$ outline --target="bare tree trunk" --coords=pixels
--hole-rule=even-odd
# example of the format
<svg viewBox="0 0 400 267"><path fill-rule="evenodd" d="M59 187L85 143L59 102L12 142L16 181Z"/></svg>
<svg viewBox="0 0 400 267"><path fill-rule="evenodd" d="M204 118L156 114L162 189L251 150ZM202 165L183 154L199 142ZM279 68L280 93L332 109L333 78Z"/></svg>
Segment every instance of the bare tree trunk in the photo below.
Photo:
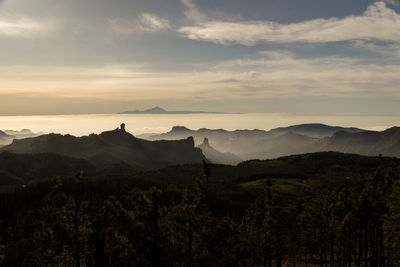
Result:
<svg viewBox="0 0 400 267"><path fill-rule="evenodd" d="M74 213L74 243L75 251L74 255L75 267L80 267L80 259L81 255L80 254L79 235L79 208L78 204L75 204Z"/></svg>
<svg viewBox="0 0 400 267"><path fill-rule="evenodd" d="M362 257L363 253L362 248L362 219L360 214L359 218L358 235L358 259L357 266L360 267L361 267Z"/></svg>
<svg viewBox="0 0 400 267"><path fill-rule="evenodd" d="M187 212L187 216L189 221L188 238L188 246L187 250L188 250L187 255L187 259L188 265L186 266L191 267L192 265L192 247L193 241L192 224L192 220L190 212L190 204L188 200L187 203L187 208L186 206Z"/></svg>
<svg viewBox="0 0 400 267"><path fill-rule="evenodd" d="M320 227L319 231L320 229L320 267L323 267L323 238L322 227Z"/></svg>
<svg viewBox="0 0 400 267"><path fill-rule="evenodd" d="M364 248L364 266L368 266L368 252L369 248L368 243L368 223L366 223L365 228L365 232L364 245L365 243Z"/></svg>
<svg viewBox="0 0 400 267"><path fill-rule="evenodd" d="M281 242L279 232L280 232L280 228L278 226L276 236L276 258L277 262L276 265L277 267L281 267L282 266L281 249Z"/></svg>
<svg viewBox="0 0 400 267"><path fill-rule="evenodd" d="M272 267L272 258L270 248L268 248L268 267Z"/></svg>

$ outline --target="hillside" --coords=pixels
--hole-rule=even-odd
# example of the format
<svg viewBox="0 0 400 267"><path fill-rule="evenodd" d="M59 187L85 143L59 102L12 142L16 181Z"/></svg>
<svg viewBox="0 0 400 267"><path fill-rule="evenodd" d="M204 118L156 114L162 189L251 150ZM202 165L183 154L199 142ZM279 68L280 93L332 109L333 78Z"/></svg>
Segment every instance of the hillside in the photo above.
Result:
<svg viewBox="0 0 400 267"><path fill-rule="evenodd" d="M243 162L236 166L206 164L171 166L163 169L120 175L93 175L89 174L66 176L62 179L43 180L25 185L14 183L12 188L0 192L1 237L5 266L36 265L38 256L47 259L49 250L54 256L51 266L57 265L58 255L64 256L63 252L68 249L70 256L77 249L74 237L81 236L83 241L78 241L87 260L96 259L96 266L104 265L104 257L98 257L98 254L123 262L122 266L136 266L136 259L146 255L144 266L173 266L178 260L180 266L187 266L184 254L177 254L186 247L192 235L201 246L190 246L196 259L211 254L205 266L236 266L239 259L246 266L251 266L254 253L261 244L267 244L266 248L275 249L278 243L285 261L292 259L291 248L297 248L297 266L319 266L326 262L323 256L318 257L323 244L333 244L332 252L336 261L344 258L340 248L347 246L354 249L349 255L359 255L359 233L367 232L378 238L382 232L385 238L393 237L392 231L382 231L384 225L393 225L394 230L398 228L399 168L397 159L372 157L330 152L297 155L270 160L256 160ZM0 156L10 157L22 164L48 155L15 155L4 153ZM161 252L169 258L162 258L162 264L155 264L150 260ZM5 182L20 180L12 174L19 170L15 168L13 172L5 175ZM375 239L369 238L366 247L375 248ZM42 163L38 159L35 164L27 165L34 170ZM360 261L374 267L368 257ZM4 172L1 168L10 168L8 163L0 166L0 175ZM264 248L260 253L260 262L268 262L263 260ZM372 223L375 218L382 222L379 226ZM119 258L124 247L127 257ZM210 264L219 258L226 259L216 264ZM146 252L153 249L154 253L147 257ZM109 259L110 266L119 265ZM354 263L358 258L352 257L349 262ZM21 168L23 172L30 172L29 168ZM331 255L331 250L326 250L326 255ZM225 255L234 255L233 260ZM73 259L69 256L62 259Z"/></svg>
<svg viewBox="0 0 400 267"><path fill-rule="evenodd" d="M37 179L53 178L57 176L64 177L73 176L82 171L85 175L92 175L96 173L96 168L94 165L83 159L79 159L53 154L45 153L47 154L15 154L8 152L2 152L0 155L0 185L17 185L26 184L31 181Z"/></svg>
<svg viewBox="0 0 400 267"><path fill-rule="evenodd" d="M123 128L97 134L81 137L76 137L69 135L52 134L18 140L14 140L12 144L1 148L0 151L7 151L15 153L24 154L52 153L77 158L86 159L95 164L103 164L126 163L138 170L145 170L161 168L172 165L195 163L202 163L203 156L200 149L194 147L193 138L188 138L184 140L168 141L149 141L140 139L135 137L129 133Z"/></svg>
<svg viewBox="0 0 400 267"><path fill-rule="evenodd" d="M353 154L346 154L334 152L320 152L307 154L295 155L267 160L254 160L242 162L235 166L216 164L207 164L210 171L210 183L215 193L223 195L233 201L245 202L254 198L257 193L264 188L266 180L271 179L285 198L285 202L290 202L298 197L306 194L310 190L315 190L319 188L329 188L342 183L347 180L355 180L361 175L373 172L381 162L388 164L393 159L361 156ZM16 185L27 184L33 180L58 176L63 177L70 177L80 173L95 184L99 181L105 181L109 184L149 184L166 186L170 184L189 186L193 186L193 178L199 178L203 177L201 164L195 164L175 165L164 168L142 172L137 172L131 165L124 163L107 164L47 153L43 154L16 154L3 151L0 155L0 185Z"/></svg>
<svg viewBox="0 0 400 267"><path fill-rule="evenodd" d="M354 153L364 155L370 155L372 156L380 154L387 156L391 156L400 157L400 127L394 127L381 132L370 131L355 133L338 132L330 138L322 140L320 144L320 150L329 150L348 153Z"/></svg>

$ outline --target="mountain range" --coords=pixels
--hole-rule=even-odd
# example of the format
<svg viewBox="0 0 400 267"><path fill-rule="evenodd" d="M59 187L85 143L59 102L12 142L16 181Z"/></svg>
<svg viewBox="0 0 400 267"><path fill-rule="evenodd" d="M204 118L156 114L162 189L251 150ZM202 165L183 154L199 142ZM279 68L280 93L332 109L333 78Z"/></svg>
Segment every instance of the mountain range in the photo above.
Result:
<svg viewBox="0 0 400 267"><path fill-rule="evenodd" d="M391 156L400 157L400 127L393 127L381 132L371 131L367 131L356 133L350 133L341 131L336 133L330 138L323 139L318 145L320 146L320 150L353 153L363 155L375 156L379 154L386 156Z"/></svg>
<svg viewBox="0 0 400 267"><path fill-rule="evenodd" d="M19 154L46 154L50 153L65 157L84 160L78 163L90 170L94 166L97 171L101 170L105 173L125 173L158 169L170 166L201 163L205 159L213 163L235 165L243 161L254 159L270 159L290 155L329 151L341 152L372 156L380 155L394 157L400 157L400 127L394 127L381 132L319 124L305 124L273 129L269 131L257 130L241 130L229 131L221 129L206 129L192 130L182 126L174 126L170 132L136 137L125 131L124 124L119 128L113 130L81 137L76 137L69 135L49 134L21 139L14 139L11 144L0 148L0 153L6 151ZM61 168L67 169L72 162ZM6 132L0 132L1 136L6 136ZM67 158L64 162L71 162ZM146 137L147 140L137 137Z"/></svg>
<svg viewBox="0 0 400 267"><path fill-rule="evenodd" d="M266 159L295 154L299 154L324 151L332 151L352 153L375 156L381 154L387 156L393 156L400 157L400 127L394 127L381 132L375 131L369 131L352 127L348 128L321 124L302 124L292 126L273 129L269 131L259 130L241 130L229 131L221 129L206 129L192 130L182 126L175 126L168 133L149 135L145 136L149 140L173 140L186 138L189 136L193 136L195 143L200 144L206 137L212 144L213 148L224 153L231 153L244 160L257 159Z"/></svg>
<svg viewBox="0 0 400 267"><path fill-rule="evenodd" d="M30 137L34 137L44 134L40 132L39 133L35 133L28 129L24 129L20 131L12 130L3 130L5 131L0 130L0 146L11 144L14 139L21 139Z"/></svg>

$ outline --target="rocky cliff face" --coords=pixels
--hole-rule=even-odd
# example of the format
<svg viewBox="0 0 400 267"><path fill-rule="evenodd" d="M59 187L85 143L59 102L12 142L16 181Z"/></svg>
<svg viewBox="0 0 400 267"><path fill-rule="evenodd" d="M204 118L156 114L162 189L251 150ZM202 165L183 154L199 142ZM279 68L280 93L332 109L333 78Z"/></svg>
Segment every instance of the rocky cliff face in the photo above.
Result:
<svg viewBox="0 0 400 267"><path fill-rule="evenodd" d="M228 152L224 153L223 153L215 149L211 146L210 146L208 138L204 138L203 142L199 147L202 151L205 157L209 160L214 163L220 164L235 165L241 162L243 160L234 154Z"/></svg>

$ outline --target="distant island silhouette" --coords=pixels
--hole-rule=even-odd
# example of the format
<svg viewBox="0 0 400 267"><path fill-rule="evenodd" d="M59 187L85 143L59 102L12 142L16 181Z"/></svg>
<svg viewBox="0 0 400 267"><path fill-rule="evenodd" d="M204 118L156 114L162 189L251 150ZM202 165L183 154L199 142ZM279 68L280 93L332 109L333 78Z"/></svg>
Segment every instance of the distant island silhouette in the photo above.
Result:
<svg viewBox="0 0 400 267"><path fill-rule="evenodd" d="M120 114L227 114L223 112L216 112L196 111L186 111L188 110L180 111L168 111L160 107L154 107L146 110L142 110L126 111L118 113Z"/></svg>

